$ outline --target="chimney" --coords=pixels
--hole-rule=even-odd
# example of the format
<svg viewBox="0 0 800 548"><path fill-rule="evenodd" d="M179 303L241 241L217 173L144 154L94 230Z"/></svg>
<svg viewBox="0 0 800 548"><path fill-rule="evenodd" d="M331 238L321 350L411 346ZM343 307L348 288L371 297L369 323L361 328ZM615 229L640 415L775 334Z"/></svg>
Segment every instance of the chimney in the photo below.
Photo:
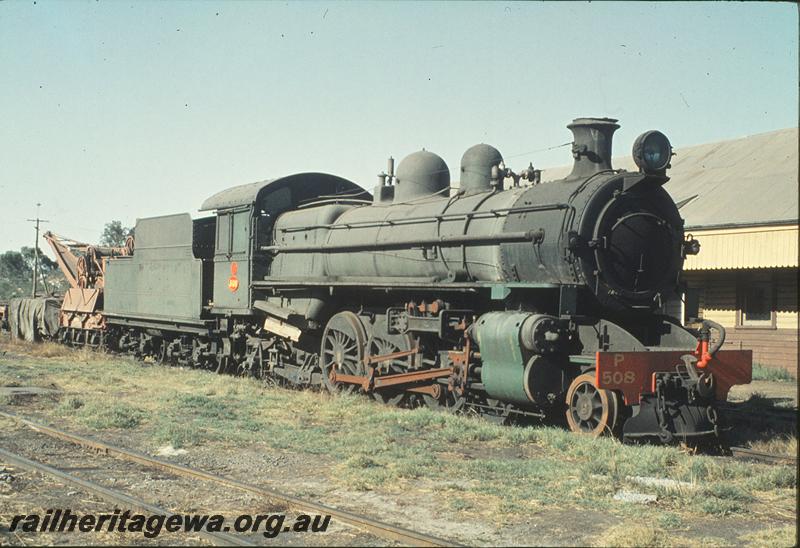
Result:
<svg viewBox="0 0 800 548"><path fill-rule="evenodd" d="M572 172L566 179L569 180L586 178L598 172L611 169L612 138L614 131L620 127L616 119L606 118L577 118L567 126L573 133L573 141L572 152L575 159Z"/></svg>

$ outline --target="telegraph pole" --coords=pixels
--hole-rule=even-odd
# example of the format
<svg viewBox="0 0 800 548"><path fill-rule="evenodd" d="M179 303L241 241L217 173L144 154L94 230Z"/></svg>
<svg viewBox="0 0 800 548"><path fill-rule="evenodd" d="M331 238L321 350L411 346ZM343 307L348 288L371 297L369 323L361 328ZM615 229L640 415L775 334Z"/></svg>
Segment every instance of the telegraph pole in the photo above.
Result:
<svg viewBox="0 0 800 548"><path fill-rule="evenodd" d="M26 219L30 222L35 222L35 233L36 231L34 250L34 260L32 290L32 297L35 299L38 288L39 255L38 245L39 239L40 223L50 222L39 218L39 209L42 203L37 203L37 214L35 219Z"/></svg>

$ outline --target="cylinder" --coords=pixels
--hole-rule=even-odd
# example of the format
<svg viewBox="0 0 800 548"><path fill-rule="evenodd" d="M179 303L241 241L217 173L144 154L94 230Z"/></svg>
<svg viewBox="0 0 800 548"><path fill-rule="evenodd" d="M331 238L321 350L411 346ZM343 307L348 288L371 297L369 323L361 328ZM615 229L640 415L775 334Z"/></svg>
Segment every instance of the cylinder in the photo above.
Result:
<svg viewBox="0 0 800 548"><path fill-rule="evenodd" d="M530 353L523 348L520 338L521 327L532 313L526 312L491 312L481 316L478 320L474 332L474 337L480 349L482 362L481 380L488 395L493 398L516 403L530 403L527 387L526 363L530 357Z"/></svg>
<svg viewBox="0 0 800 548"><path fill-rule="evenodd" d="M562 392L564 380L563 368L555 357L539 355L527 349L524 331L529 328L530 324L548 317L522 311L506 311L504 312L490 312L480 316L473 331L473 337L480 350L482 363L481 374L481 381L487 394L492 398L524 405L536 404L549 405L554 401L553 396Z"/></svg>

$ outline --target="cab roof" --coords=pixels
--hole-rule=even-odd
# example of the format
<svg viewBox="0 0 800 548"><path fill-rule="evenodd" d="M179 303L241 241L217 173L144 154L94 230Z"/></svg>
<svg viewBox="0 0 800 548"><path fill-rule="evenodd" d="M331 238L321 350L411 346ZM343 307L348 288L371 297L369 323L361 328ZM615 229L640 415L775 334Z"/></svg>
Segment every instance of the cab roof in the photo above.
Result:
<svg viewBox="0 0 800 548"><path fill-rule="evenodd" d="M365 190L354 182L334 175L324 173L308 172L236 186L219 192L206 199L200 207L200 211L221 210L253 205L263 196L274 191L288 186L293 188L298 202L318 197L333 196L360 196L367 194Z"/></svg>

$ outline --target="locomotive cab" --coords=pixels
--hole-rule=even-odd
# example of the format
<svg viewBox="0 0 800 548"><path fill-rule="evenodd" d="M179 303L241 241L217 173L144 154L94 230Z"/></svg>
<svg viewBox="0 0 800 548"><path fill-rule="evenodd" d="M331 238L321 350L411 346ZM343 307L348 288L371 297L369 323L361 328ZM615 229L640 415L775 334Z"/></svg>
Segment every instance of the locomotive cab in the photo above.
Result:
<svg viewBox="0 0 800 548"><path fill-rule="evenodd" d="M207 199L201 206L200 211L216 211L217 223L214 259L214 285L212 314L248 315L253 313L252 303L259 297L253 293L252 283L265 277L269 272L272 261L272 255L261 250L273 243L275 221L282 213L300 207L304 202L328 195L339 198L343 195L361 199L369 196L357 185L343 178L323 173L303 173L286 177L248 184L225 190Z"/></svg>

